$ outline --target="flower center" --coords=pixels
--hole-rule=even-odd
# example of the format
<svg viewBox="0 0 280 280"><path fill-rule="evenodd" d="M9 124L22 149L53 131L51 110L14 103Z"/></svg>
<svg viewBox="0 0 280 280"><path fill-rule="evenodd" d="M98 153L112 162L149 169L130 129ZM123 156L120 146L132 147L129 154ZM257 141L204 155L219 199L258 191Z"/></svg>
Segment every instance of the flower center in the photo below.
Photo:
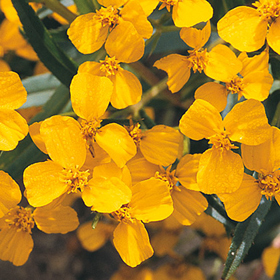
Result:
<svg viewBox="0 0 280 280"><path fill-rule="evenodd" d="M244 87L243 80L242 78L236 75L229 83L226 83L226 87L228 91L229 91L233 94L237 93L238 95L242 95L242 93L240 92L242 92ZM237 96L240 97L242 96Z"/></svg>
<svg viewBox="0 0 280 280"><path fill-rule="evenodd" d="M256 7L260 15L261 19L266 21L270 24L276 20L276 18L278 18L280 14L280 0L265 0L267 1L262 1L262 3L259 2L261 1L256 1L255 3L251 4Z"/></svg>
<svg viewBox="0 0 280 280"><path fill-rule="evenodd" d="M259 175L258 183L261 190L261 194L266 196L265 197L268 199L272 199L272 197L276 194L280 192L280 172L279 170L266 175L265 175L261 173Z"/></svg>
<svg viewBox="0 0 280 280"><path fill-rule="evenodd" d="M108 26L109 26L110 29L113 29L119 22L119 12L117 8L112 6L108 6L107 8L102 7L100 10L97 10L95 16L98 21L100 21L103 27Z"/></svg>
<svg viewBox="0 0 280 280"><path fill-rule="evenodd" d="M22 231L27 232L31 235L31 231L34 226L34 221L32 215L32 210L27 208L28 209L19 206L15 206L17 207L11 209L6 215L6 217L5 221L10 228L15 228L17 232Z"/></svg>
<svg viewBox="0 0 280 280"><path fill-rule="evenodd" d="M125 222L127 220L133 221L133 220L130 213L130 208L128 204L124 204L126 205L122 205L121 208L116 211L110 214L114 217L114 218L120 222Z"/></svg>
<svg viewBox="0 0 280 280"><path fill-rule="evenodd" d="M90 174L88 170L86 171L80 171L77 165L75 168L68 169L64 168L62 171L62 176L61 181L65 182L68 186L68 190L67 192L68 194L73 193L77 193L78 189L79 190L83 193L84 189L88 184L88 178Z"/></svg>
<svg viewBox="0 0 280 280"><path fill-rule="evenodd" d="M239 147L234 146L231 142L229 138L227 133L226 132L222 132L210 137L208 143L213 145L213 148L224 150L229 150L234 149Z"/></svg>
<svg viewBox="0 0 280 280"><path fill-rule="evenodd" d="M140 124L138 122L136 125L132 124L129 126L124 126L133 140L137 147L139 147L140 143L141 140L143 135L142 136L142 132L140 128Z"/></svg>
<svg viewBox="0 0 280 280"><path fill-rule="evenodd" d="M171 5L172 6L173 6L179 2L181 2L181 0L162 0L161 3L162 1L161 7L160 5L159 10L164 9L166 6L166 9L170 12Z"/></svg>
<svg viewBox="0 0 280 280"><path fill-rule="evenodd" d="M188 51L189 53L189 57L188 55L187 59L190 63L194 73L195 73L198 71L200 73L204 70L208 61L208 56L207 49L201 50L195 50L197 49Z"/></svg>
<svg viewBox="0 0 280 280"><path fill-rule="evenodd" d="M170 191L171 193L174 189L180 191L180 188L176 186L176 185L178 181L177 177L175 175L175 171L177 170L174 170L170 172L171 166L169 166L166 170L162 167L160 165L160 171L156 171L154 178L159 179L167 183Z"/></svg>
<svg viewBox="0 0 280 280"><path fill-rule="evenodd" d="M100 65L101 63L100 70L105 73L106 77L114 75L118 72L121 67L120 68L119 62L115 57L115 56L111 58L107 56L106 56L105 60L100 60Z"/></svg>

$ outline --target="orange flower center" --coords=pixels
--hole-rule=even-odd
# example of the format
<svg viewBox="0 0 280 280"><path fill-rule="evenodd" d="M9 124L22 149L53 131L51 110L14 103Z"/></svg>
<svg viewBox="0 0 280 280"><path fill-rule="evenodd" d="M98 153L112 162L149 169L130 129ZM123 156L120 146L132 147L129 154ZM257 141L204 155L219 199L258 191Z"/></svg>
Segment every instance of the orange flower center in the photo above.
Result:
<svg viewBox="0 0 280 280"><path fill-rule="evenodd" d="M140 128L140 124L138 122L136 125L132 124L129 126L124 126L133 140L137 147L139 147L140 143L141 140L143 135L142 136L142 132Z"/></svg>
<svg viewBox="0 0 280 280"><path fill-rule="evenodd" d="M11 209L6 215L5 223L6 222L8 226L8 227L16 229L17 232L22 231L27 232L31 235L31 231L34 226L34 221L32 215L32 210L27 208L28 209L19 206L15 206L17 207Z"/></svg>
<svg viewBox="0 0 280 280"><path fill-rule="evenodd" d="M106 77L114 75L118 72L121 67L120 68L119 62L115 57L109 58L111 57L106 56L105 60L100 60L100 65L101 63L100 70L105 73Z"/></svg>
<svg viewBox="0 0 280 280"><path fill-rule="evenodd" d="M103 8L103 7L99 10L97 10L95 16L98 21L100 21L103 27L108 26L109 26L110 29L113 29L119 22L119 12L117 8L112 6L108 6L107 8Z"/></svg>
<svg viewBox="0 0 280 280"><path fill-rule="evenodd" d="M161 6L159 7L159 11L160 10L166 7L166 8L170 13L170 9L172 5L173 6L177 4L177 3L183 1L181 0L163 0L159 2L162 2Z"/></svg>
<svg viewBox="0 0 280 280"><path fill-rule="evenodd" d="M61 181L65 182L68 186L68 190L67 192L68 194L73 193L77 193L78 189L79 190L83 193L84 189L88 184L88 178L90 174L88 170L86 171L80 171L77 165L75 168L68 169L64 168L62 171L62 176Z"/></svg>
<svg viewBox="0 0 280 280"><path fill-rule="evenodd" d="M261 1L257 1L252 5L256 7L260 15L261 19L266 21L270 24L276 20L276 18L278 18L280 14L280 1L278 0L265 0L267 1L262 1L262 3L259 2Z"/></svg>
<svg viewBox="0 0 280 280"><path fill-rule="evenodd" d="M126 205L122 205L120 209L110 214L114 217L114 218L120 222L125 222L127 220L133 221L133 220L130 213L130 208L128 204L124 204Z"/></svg>
<svg viewBox="0 0 280 280"><path fill-rule="evenodd" d="M230 150L239 147L234 146L231 142L229 138L227 133L226 132L222 132L210 137L208 143L213 145L213 148L225 150Z"/></svg>
<svg viewBox="0 0 280 280"><path fill-rule="evenodd" d="M226 89L233 94L238 94L238 95L239 100L241 96L244 88L243 79L240 77L236 75L229 83L226 83Z"/></svg>
<svg viewBox="0 0 280 280"><path fill-rule="evenodd" d="M201 73L205 68L208 61L208 56L207 49L195 50L197 49L188 51L189 53L189 57L188 55L187 59L191 64L191 68L192 68L194 73L198 72L197 71Z"/></svg>
<svg viewBox="0 0 280 280"><path fill-rule="evenodd" d="M159 179L167 183L170 191L171 193L173 190L177 190L180 191L179 187L176 186L178 179L175 175L175 171L177 170L174 170L170 172L171 166L169 166L166 170L162 167L160 165L160 171L156 171L154 178Z"/></svg>
<svg viewBox="0 0 280 280"><path fill-rule="evenodd" d="M279 170L266 175L265 175L261 173L259 175L258 183L261 190L261 194L266 196L265 197L268 199L272 199L272 197L276 194L280 192L280 172Z"/></svg>

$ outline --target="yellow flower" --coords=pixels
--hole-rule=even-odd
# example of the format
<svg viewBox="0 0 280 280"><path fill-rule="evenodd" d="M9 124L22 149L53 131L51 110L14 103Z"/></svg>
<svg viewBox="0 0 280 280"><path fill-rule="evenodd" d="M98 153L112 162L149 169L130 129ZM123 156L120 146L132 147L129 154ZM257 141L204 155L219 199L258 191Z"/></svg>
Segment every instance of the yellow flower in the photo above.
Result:
<svg viewBox="0 0 280 280"><path fill-rule="evenodd" d="M172 8L172 16L175 26L180 27L188 27L193 26L201 22L205 22L212 18L213 10L211 6L208 1L202 0L164 0L160 1L156 0L141 0L139 1L145 12L148 15L154 10L159 3L161 3L159 9L162 9L166 7L168 11Z"/></svg>
<svg viewBox="0 0 280 280"><path fill-rule="evenodd" d="M148 38L152 35L153 29L146 17L143 10L138 1L134 0L126 1L127 0L119 1L100 1L98 2L106 8L103 7L95 13L90 13L77 17L71 24L67 32L70 39L77 49L84 54L92 53L101 48L104 43L107 52L111 57L116 56L120 61L129 63L139 60L142 56L144 52L144 38Z"/></svg>
<svg viewBox="0 0 280 280"><path fill-rule="evenodd" d="M47 206L35 209L33 214L31 208L24 208L17 205L21 199L21 193L19 187L7 173L0 171L1 183L0 189L2 198L0 202L1 209L0 228L0 260L9 261L18 266L22 265L26 262L33 247L33 241L31 236L32 230L35 225L36 224L39 229L47 233L66 233L76 229L79 223L76 212L70 207L61 205L56 201Z"/></svg>
<svg viewBox="0 0 280 280"><path fill-rule="evenodd" d="M251 52L260 49L263 45L266 39L268 44L275 52L280 53L279 33L280 27L280 20L279 16L280 12L280 0L261 0L253 3L254 8L242 6L231 10L218 22L217 26L220 37L231 44L235 48L241 51Z"/></svg>
<svg viewBox="0 0 280 280"><path fill-rule="evenodd" d="M21 106L26 101L27 93L21 82L19 76L14 72L8 71L10 72L0 72L0 101L0 129L1 133L0 138L0 150L7 151L13 150L17 146L18 142L26 136L28 132L28 126L24 118L17 112L14 110Z"/></svg>
<svg viewBox="0 0 280 280"><path fill-rule="evenodd" d="M179 91L189 79L192 68L194 73L203 71L208 76L216 80L228 80L241 70L242 64L236 57L234 53L226 46L220 44L216 46L209 52L205 49L202 48L209 38L211 31L210 21L208 22L202 30L194 28L181 28L180 35L181 39L193 49L189 51L189 55L185 56L177 54L172 54L155 62L154 66L167 72L168 76L168 80L167 84L169 89L172 93Z"/></svg>
<svg viewBox="0 0 280 280"><path fill-rule="evenodd" d="M177 166L177 168L171 171L171 165L166 170L160 166L149 163L144 158L139 155L128 162L128 167L131 173L133 182L137 183L152 177L159 179L168 184L171 197L172 197L174 210L172 216L180 223L184 225L189 225L193 223L201 213L205 211L208 205L207 201L199 191L196 180L196 178L200 156L198 153L194 155L185 155L180 161Z"/></svg>
<svg viewBox="0 0 280 280"><path fill-rule="evenodd" d="M200 158L199 169L197 175L197 180L199 188L202 192L209 194L226 193L231 193L237 190L241 184L243 176L244 169L241 157L232 151L236 147L232 144L232 140L249 145L258 145L266 141L270 135L270 127L267 121L263 105L258 101L251 99L235 105L223 120L220 115L218 110L209 103L201 99L197 99L183 116L180 121L179 127L182 133L194 140L199 140L204 138L209 139L209 143L213 147L205 151Z"/></svg>
<svg viewBox="0 0 280 280"><path fill-rule="evenodd" d="M134 125L126 126L126 128L139 150L148 161L154 164L165 166L172 164L176 159L181 157L182 148L183 142L183 135L179 131L167 126L163 125L157 125L152 128L148 130L140 130L140 125L138 123Z"/></svg>
<svg viewBox="0 0 280 280"><path fill-rule="evenodd" d="M123 69L120 65L121 61L120 61L114 57L110 57L106 56L105 60L99 62L86 62L81 65L78 70L78 74L81 73L90 73L90 74L109 78L113 85L113 92L110 99L112 106L118 109L122 109L139 102L141 98L142 94L142 88L141 84L137 78L134 74L128 71Z"/></svg>
<svg viewBox="0 0 280 280"><path fill-rule="evenodd" d="M274 196L280 206L280 154L278 148L280 144L280 130L273 126L271 137L265 142L257 146L242 145L242 157L245 165L248 169L256 171L259 175L257 180L251 176L244 174L244 178L239 189L231 194L227 194L219 195L224 204L229 217L234 220L238 221L242 221L249 217L257 208L263 195L268 199L272 199Z"/></svg>
<svg viewBox="0 0 280 280"><path fill-rule="evenodd" d="M74 112L82 119L80 123L82 134L87 143L88 148L94 157L95 152L93 148L93 143L96 142L112 159L119 167L123 167L129 159L131 159L136 153L136 146L125 128L115 123L110 123L100 128L101 118L107 108L113 92L113 85L109 78L96 76L89 73L84 72L76 74L71 82L70 89L72 105Z"/></svg>
<svg viewBox="0 0 280 280"><path fill-rule="evenodd" d="M203 99L207 101L217 108L220 111L224 110L226 106L227 102L227 97L229 93L238 94L238 100L243 96L247 99L253 99L257 100L262 101L268 97L271 86L274 80L268 70L268 63L269 57L268 50L264 50L261 54L249 58L245 52L241 53L238 57L238 60L242 62L242 68L235 70L237 71L232 77L228 76L229 80L221 80L226 84L224 85L214 82L210 82L203 85L196 90L195 95L195 99Z"/></svg>

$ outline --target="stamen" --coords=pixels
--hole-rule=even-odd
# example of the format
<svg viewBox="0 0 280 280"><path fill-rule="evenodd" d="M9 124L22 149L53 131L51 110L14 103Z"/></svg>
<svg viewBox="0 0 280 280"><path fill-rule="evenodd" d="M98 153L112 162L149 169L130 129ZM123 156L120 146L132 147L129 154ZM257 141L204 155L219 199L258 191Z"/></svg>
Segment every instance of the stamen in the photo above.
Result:
<svg viewBox="0 0 280 280"><path fill-rule="evenodd" d="M265 0L267 1L262 1L262 3L259 2L261 1L256 1L255 3L251 4L256 7L259 13L262 20L266 21L270 24L276 20L276 18L278 18L280 14L280 0Z"/></svg>
<svg viewBox="0 0 280 280"><path fill-rule="evenodd" d="M180 191L180 188L176 186L178 181L178 179L175 175L175 171L177 170L174 170L170 172L171 166L169 166L166 170L162 167L160 165L160 171L158 171L156 172L154 177L157 179L159 179L167 183L170 191L171 193L175 188L175 190Z"/></svg>
<svg viewBox="0 0 280 280"><path fill-rule="evenodd" d="M122 205L120 209L110 214L114 217L114 218L120 222L123 221L125 222L126 220L133 221L133 220L130 214L130 208L128 204L124 204L126 205Z"/></svg>
<svg viewBox="0 0 280 280"><path fill-rule="evenodd" d="M262 173L259 174L259 178L257 181L261 190L261 194L264 195L265 195L266 199L270 199L271 200L275 195L276 194L280 192L280 175L278 170L278 172L276 171L266 175Z"/></svg>
<svg viewBox="0 0 280 280"><path fill-rule="evenodd" d="M115 57L109 58L111 57L106 56L105 60L101 60L100 63L101 63L100 70L105 73L106 77L108 77L114 75L118 72L121 67L120 68L119 62Z"/></svg>
<svg viewBox="0 0 280 280"><path fill-rule="evenodd" d="M138 148L140 144L140 142L143 136L142 132L140 128L140 124L139 123L135 124L132 123L130 126L124 126L135 143Z"/></svg>
<svg viewBox="0 0 280 280"><path fill-rule="evenodd" d="M240 99L241 98L244 87L243 80L242 78L236 75L229 83L226 83L226 86L227 90L233 94L237 93L238 95L238 99Z"/></svg>
<svg viewBox="0 0 280 280"><path fill-rule="evenodd" d="M172 5L173 6L182 0L162 0L161 3L162 1L161 7L160 5L159 10L164 9L166 6L166 8L168 11L169 13Z"/></svg>
<svg viewBox="0 0 280 280"><path fill-rule="evenodd" d="M112 29L119 23L119 12L117 8L112 6L108 6L107 8L102 7L100 10L97 10L95 16L98 21L100 21L103 27L108 26Z"/></svg>
<svg viewBox="0 0 280 280"><path fill-rule="evenodd" d="M229 150L234 149L239 147L233 145L230 140L227 133L225 132L221 132L209 138L209 142L208 143L213 145L213 148L225 150Z"/></svg>
<svg viewBox="0 0 280 280"><path fill-rule="evenodd" d="M189 52L189 56L187 58L188 61L190 61L193 72L195 73L198 71L200 73L204 70L208 61L208 56L207 49L198 50L194 49L196 50L187 51Z"/></svg>

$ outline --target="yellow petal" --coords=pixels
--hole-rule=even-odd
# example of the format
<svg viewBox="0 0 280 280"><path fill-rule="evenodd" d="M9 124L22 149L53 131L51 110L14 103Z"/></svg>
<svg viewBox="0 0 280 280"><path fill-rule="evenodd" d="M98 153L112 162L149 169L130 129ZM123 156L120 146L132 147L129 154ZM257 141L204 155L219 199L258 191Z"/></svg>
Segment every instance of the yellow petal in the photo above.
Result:
<svg viewBox="0 0 280 280"><path fill-rule="evenodd" d="M79 123L74 119L70 117L62 116L57 115L47 119L42 122L40 129L40 133L46 146L48 153L52 160L66 168L80 167L84 164L86 156L86 149L85 142L82 136Z"/></svg>
<svg viewBox="0 0 280 280"><path fill-rule="evenodd" d="M206 199L200 192L189 190L181 186L180 191L173 189L172 196L174 208L173 216L182 224L186 226L192 224L198 218L200 214L204 212L208 206L208 203Z"/></svg>
<svg viewBox="0 0 280 280"><path fill-rule="evenodd" d="M138 103L140 101L142 94L142 88L141 84L136 76L132 73L126 70L122 69L121 69L116 73L117 74L110 77L112 82L114 86L113 93L111 98L111 102L112 106L118 109L122 109L134 104Z"/></svg>
<svg viewBox="0 0 280 280"><path fill-rule="evenodd" d="M20 78L17 73L10 71L6 72L0 72L0 106L1 108L12 109L16 109L18 108L26 102L27 97L27 93L21 82Z"/></svg>
<svg viewBox="0 0 280 280"><path fill-rule="evenodd" d="M18 142L24 138L27 135L28 131L28 126L25 119L17 112L10 109L6 109L2 108L4 109L0 109L0 150L4 151L8 151L12 150L17 147Z"/></svg>
<svg viewBox="0 0 280 280"><path fill-rule="evenodd" d="M267 247L269 248L265 248L262 254L262 261L265 271L265 272L269 277L273 278L274 275L278 266L279 261L280 257L280 249L275 247Z"/></svg>
<svg viewBox="0 0 280 280"><path fill-rule="evenodd" d="M235 48L241 51L251 52L257 50L263 46L265 40L267 29L267 22L262 20L260 16L258 11L254 8L241 6L231 10L217 23L217 27L218 31L220 37L231 44Z"/></svg>
<svg viewBox="0 0 280 280"><path fill-rule="evenodd" d="M82 73L86 72L91 74L94 75L101 76L105 76L104 71L103 73L100 69L100 63L93 61L86 61L80 65L78 69L78 73Z"/></svg>
<svg viewBox="0 0 280 280"><path fill-rule="evenodd" d="M270 172L274 171L280 167L280 153L278 148L277 148L280 144L280 131L277 127L273 127L271 136L268 140L261 144L256 146L251 146L242 144L242 157L245 165L248 169L253 170L260 172L263 170Z"/></svg>
<svg viewBox="0 0 280 280"><path fill-rule="evenodd" d="M171 54L155 62L153 65L159 69L164 70L168 75L168 79L167 83L169 90L173 93L178 92L187 82L190 76L190 62L188 61L186 56L175 54Z"/></svg>
<svg viewBox="0 0 280 280"><path fill-rule="evenodd" d="M195 49L197 48L198 49L205 45L209 38L211 33L211 25L209 20L204 27L202 28L204 29L199 29L191 27L183 27L180 31L180 36L183 41L189 46Z"/></svg>
<svg viewBox="0 0 280 280"><path fill-rule="evenodd" d="M110 57L115 56L118 60L122 62L129 63L134 62L138 60L143 56L145 47L144 40L138 33L136 29L131 22L127 21L121 21L121 23L115 27L109 35L107 40L105 44L105 48Z"/></svg>
<svg viewBox="0 0 280 280"><path fill-rule="evenodd" d="M168 186L166 183L161 180L153 178L138 183L132 187L132 197L131 201L129 205L131 209L131 216L135 218L144 222L158 221L166 218L172 214L173 210L173 205Z"/></svg>
<svg viewBox="0 0 280 280"><path fill-rule="evenodd" d="M146 39L150 38L153 32L153 28L149 21L147 20L147 16L146 16L142 7L138 0L131 0L126 3L126 4L121 11L120 14L123 19L132 23L136 29L140 36L141 36Z"/></svg>
<svg viewBox="0 0 280 280"><path fill-rule="evenodd" d="M270 129L264 108L261 102L253 99L250 99L235 105L233 109L228 113L223 122L230 139L233 141L237 141L243 143L247 145L257 145L262 143L267 140L270 136Z"/></svg>
<svg viewBox="0 0 280 280"><path fill-rule="evenodd" d="M177 166L175 175L178 179L181 184L185 188L190 190L199 191L198 185L197 184L197 180L196 180L201 154L196 154L192 155L188 154L181 158Z"/></svg>
<svg viewBox="0 0 280 280"><path fill-rule="evenodd" d="M4 261L8 261L12 262L15 266L19 266L23 265L27 261L32 250L34 245L31 235L27 232L23 231L17 231L13 228L3 228L0 232L0 259Z"/></svg>
<svg viewBox="0 0 280 280"><path fill-rule="evenodd" d="M153 255L153 250L150 244L149 237L147 232L144 226L140 221L135 220L132 222L128 221L127 223L122 222L118 225L114 232L113 237L113 242L115 247L123 261L128 265L132 267L135 267L145 260L149 258Z"/></svg>
<svg viewBox="0 0 280 280"><path fill-rule="evenodd" d="M237 154L230 150L221 150L212 148L203 153L200 160L199 166L199 170L197 176L198 185L201 191L207 194L226 193L231 193L235 191L240 187L243 177L244 169L241 157Z"/></svg>
<svg viewBox="0 0 280 280"><path fill-rule="evenodd" d="M194 140L200 140L204 138L207 138L215 134L219 131L223 130L222 118L221 117L218 110L212 105L206 101L201 99L194 100L194 102L180 120L179 127L182 133L188 137Z"/></svg>
<svg viewBox="0 0 280 280"><path fill-rule="evenodd" d="M227 90L225 86L221 84L214 82L208 82L199 87L195 92L195 99L202 99L207 101L215 107L220 112L224 110L227 104Z"/></svg>
<svg viewBox="0 0 280 280"><path fill-rule="evenodd" d="M71 24L67 32L69 38L74 45L80 53L87 54L92 53L96 51L101 48L105 41L107 37L108 31L108 26L102 27L102 23L95 18L95 13L90 13L81 15L74 20Z"/></svg>
<svg viewBox="0 0 280 280"><path fill-rule="evenodd" d="M205 74L209 77L215 80L226 82L229 82L237 73L241 71L242 67L242 63L241 62L236 56L234 52L228 47L224 45L220 44L216 46L209 52L208 57L208 61L205 68L204 69Z"/></svg>
<svg viewBox="0 0 280 280"><path fill-rule="evenodd" d="M79 226L79 222L76 211L68 206L64 206L60 205L51 209L48 206L36 208L33 214L34 219L38 228L46 233L59 233L66 234L67 232L75 230Z"/></svg>
<svg viewBox="0 0 280 280"><path fill-rule="evenodd" d="M210 4L205 0L182 0L173 6L173 11L172 16L175 26L180 27L189 27L201 22L205 22L212 18L213 14L213 10Z"/></svg>
<svg viewBox="0 0 280 280"><path fill-rule="evenodd" d="M267 40L268 44L276 53L280 54L280 37L279 33L280 27L280 19L278 18L276 18L276 19L271 25L269 29L269 31L267 35Z"/></svg>
<svg viewBox="0 0 280 280"><path fill-rule="evenodd" d="M96 76L89 73L79 71L79 73L73 77L70 87L71 99L74 112L80 117L89 121L100 118L106 110L109 104L113 91L113 85L109 78L105 77ZM91 105L94 104L94 106Z"/></svg>
<svg viewBox="0 0 280 280"><path fill-rule="evenodd" d="M158 0L140 0L137 2L139 2L143 9L146 15L146 16L150 15L157 6L159 2Z"/></svg>
<svg viewBox="0 0 280 280"><path fill-rule="evenodd" d="M26 189L26 195L29 202L31 206L38 207L43 206L48 204L60 196L67 191L68 187L65 181L64 183L61 179L62 166L59 165L51 161L45 161L47 162L36 163L27 167L24 172L23 175L24 184Z"/></svg>
<svg viewBox="0 0 280 280"><path fill-rule="evenodd" d="M14 207L20 202L22 197L20 189L16 182L11 178L8 174L1 170L0 173L0 195L1 193L0 200L0 218L4 216L10 209Z"/></svg>
<svg viewBox="0 0 280 280"><path fill-rule="evenodd" d="M104 223L101 221L99 221L95 229L92 228L92 222L90 221L83 224L78 228L77 233L78 238L84 248L89 251L95 251L102 247L107 241L112 234L114 229L114 226L110 224Z"/></svg>
<svg viewBox="0 0 280 280"><path fill-rule="evenodd" d="M119 209L123 204L127 204L131 198L131 191L129 187L122 181L116 177L112 177L108 179L105 179L101 177L95 177L89 181L88 185L85 189L82 194L82 198L86 206L92 207L92 210L97 211L103 213L111 213Z"/></svg>
<svg viewBox="0 0 280 280"><path fill-rule="evenodd" d="M127 3L127 0L98 0L98 3L103 6L107 7L111 5L113 6L120 7L125 4L126 1Z"/></svg>
<svg viewBox="0 0 280 280"><path fill-rule="evenodd" d="M235 192L228 194L222 194L221 196L218 194L220 198L223 202L227 213L230 218L236 221L241 222L248 218L258 207L262 196L261 191L255 178L244 173L244 177L241 186Z"/></svg>
<svg viewBox="0 0 280 280"><path fill-rule="evenodd" d="M48 154L45 144L42 137L40 133L40 127L42 122L34 122L33 124L29 126L29 133L31 138L34 143L43 153Z"/></svg>
<svg viewBox="0 0 280 280"><path fill-rule="evenodd" d="M11 69L8 63L1 59L0 60L0 71L2 72L6 72L11 70Z"/></svg>
<svg viewBox="0 0 280 280"><path fill-rule="evenodd" d="M119 167L123 167L129 159L131 159L136 153L136 147L132 139L125 128L117 124L111 123L101 128L96 135L95 139L98 144L101 148L107 152L112 159Z"/></svg>
<svg viewBox="0 0 280 280"><path fill-rule="evenodd" d="M259 101L263 101L264 100L269 96L269 92L273 83L273 78L271 74L270 74L267 69L266 73L265 71L259 72L253 72L247 75L243 78L243 85L244 87L242 91L243 96L247 99L254 99Z"/></svg>
<svg viewBox="0 0 280 280"><path fill-rule="evenodd" d="M167 166L171 164L176 160L180 146L180 145L183 140L182 134L179 131L167 126L163 125L156 125L151 129L144 132L142 138L140 142L140 148L141 152L146 159L150 162L159 165Z"/></svg>

